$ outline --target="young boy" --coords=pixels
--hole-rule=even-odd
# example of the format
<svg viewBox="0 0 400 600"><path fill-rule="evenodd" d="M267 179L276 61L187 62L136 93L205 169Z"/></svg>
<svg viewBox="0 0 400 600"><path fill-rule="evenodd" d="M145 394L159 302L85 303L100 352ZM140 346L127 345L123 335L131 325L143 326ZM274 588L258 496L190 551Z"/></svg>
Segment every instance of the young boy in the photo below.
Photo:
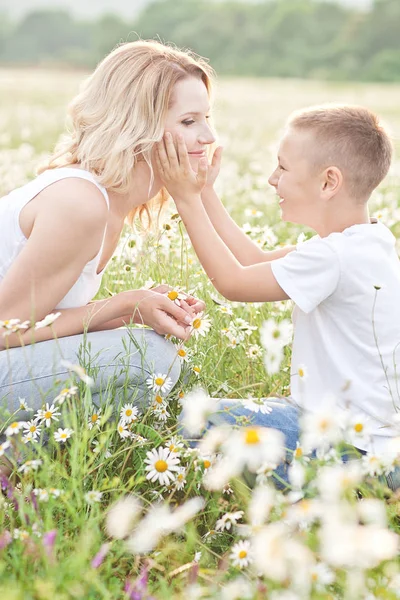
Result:
<svg viewBox="0 0 400 600"><path fill-rule="evenodd" d="M356 415L364 415L371 428L370 442L357 445L364 451L383 452L389 438L400 434L393 419L400 406L396 381L396 352L400 342L400 265L395 248L395 238L383 224L370 220L367 203L372 192L387 174L391 163L392 146L387 134L379 124L377 117L365 108L356 106L313 107L294 114L290 119L278 152L278 166L268 180L279 196L283 220L310 226L319 234L305 243L273 252L263 252L253 244L230 219L211 188L219 166L221 150L217 152L207 174L207 163L202 159L197 175L190 167L182 138L177 140L177 152L171 135L167 133L157 149L157 164L168 190L174 199L200 261L216 289L229 300L254 302L292 299L295 304L292 361L291 396L303 411L317 411L327 394L332 394L339 406L347 408ZM298 435L297 408L283 404L266 415L255 415L256 423L281 429L285 433L288 446L294 448ZM302 381L298 374L300 364L306 367L309 376Z"/></svg>

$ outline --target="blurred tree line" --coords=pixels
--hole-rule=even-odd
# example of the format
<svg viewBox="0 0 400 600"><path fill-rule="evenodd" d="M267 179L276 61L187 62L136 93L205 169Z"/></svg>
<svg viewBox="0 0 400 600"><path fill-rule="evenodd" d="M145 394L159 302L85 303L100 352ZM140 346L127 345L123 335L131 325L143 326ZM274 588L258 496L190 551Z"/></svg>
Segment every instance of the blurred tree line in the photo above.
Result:
<svg viewBox="0 0 400 600"><path fill-rule="evenodd" d="M344 80L348 79L388 81L400 81L400 0L374 0L371 9L362 11L346 7L331 0L267 0L249 3L244 0L218 2L214 0L155 0L144 9L134 22L129 23L111 13L91 22L77 21L67 11L37 10L28 14L17 24L4 17L0 19L0 63L6 64L92 67L118 43L138 39L157 39L191 49L208 58L218 74L233 75L312 78Z"/></svg>

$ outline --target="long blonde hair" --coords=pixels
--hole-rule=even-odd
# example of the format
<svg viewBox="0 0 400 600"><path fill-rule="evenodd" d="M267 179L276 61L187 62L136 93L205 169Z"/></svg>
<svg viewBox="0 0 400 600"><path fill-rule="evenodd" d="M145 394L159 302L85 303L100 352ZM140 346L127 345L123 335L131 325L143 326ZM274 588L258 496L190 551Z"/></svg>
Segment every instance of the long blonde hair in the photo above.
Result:
<svg viewBox="0 0 400 600"><path fill-rule="evenodd" d="M68 133L57 145L47 164L42 166L39 172L49 169L79 164L83 168L95 174L99 183L111 191L125 193L131 188L134 165L138 159L145 160L151 169L151 153L154 143L162 139L167 111L170 105L172 91L176 82L189 76L200 78L204 83L210 97L214 72L205 60L189 51L184 51L153 41L141 40L120 45L102 60L92 74L84 83L79 94L74 98L69 107L70 124ZM149 214L147 203L131 211L127 219L132 223L136 212ZM162 204L169 196L163 188L151 204Z"/></svg>

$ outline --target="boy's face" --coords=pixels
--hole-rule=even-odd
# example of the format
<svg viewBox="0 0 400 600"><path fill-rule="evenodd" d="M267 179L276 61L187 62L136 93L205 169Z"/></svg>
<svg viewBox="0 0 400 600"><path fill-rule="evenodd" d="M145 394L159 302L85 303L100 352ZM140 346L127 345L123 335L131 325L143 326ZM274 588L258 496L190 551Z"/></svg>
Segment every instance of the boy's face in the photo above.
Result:
<svg viewBox="0 0 400 600"><path fill-rule="evenodd" d="M312 166L311 159L314 141L310 132L304 132L293 129L289 129L281 141L278 153L278 165L269 178L269 182L275 189L281 199L279 203L282 213L282 220L309 226L315 228L321 208L320 196L321 186L320 174Z"/></svg>

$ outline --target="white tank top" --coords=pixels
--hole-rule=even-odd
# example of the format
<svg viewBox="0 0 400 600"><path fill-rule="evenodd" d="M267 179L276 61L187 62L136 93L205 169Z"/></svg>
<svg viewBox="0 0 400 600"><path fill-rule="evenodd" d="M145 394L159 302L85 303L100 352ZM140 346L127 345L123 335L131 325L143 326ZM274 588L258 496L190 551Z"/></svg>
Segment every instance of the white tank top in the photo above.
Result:
<svg viewBox="0 0 400 600"><path fill-rule="evenodd" d="M22 209L28 203L39 193L48 186L57 181L70 177L86 179L96 185L102 193L109 209L109 199L106 189L98 183L90 172L76 168L65 167L47 170L25 185L12 191L7 195L0 199L0 283L13 262L23 248L27 241L20 227L19 216ZM100 249L96 256L86 264L75 283L55 308L60 309L74 308L86 305L96 294L100 288L103 271L97 275L98 265L101 257L107 228L105 229Z"/></svg>

